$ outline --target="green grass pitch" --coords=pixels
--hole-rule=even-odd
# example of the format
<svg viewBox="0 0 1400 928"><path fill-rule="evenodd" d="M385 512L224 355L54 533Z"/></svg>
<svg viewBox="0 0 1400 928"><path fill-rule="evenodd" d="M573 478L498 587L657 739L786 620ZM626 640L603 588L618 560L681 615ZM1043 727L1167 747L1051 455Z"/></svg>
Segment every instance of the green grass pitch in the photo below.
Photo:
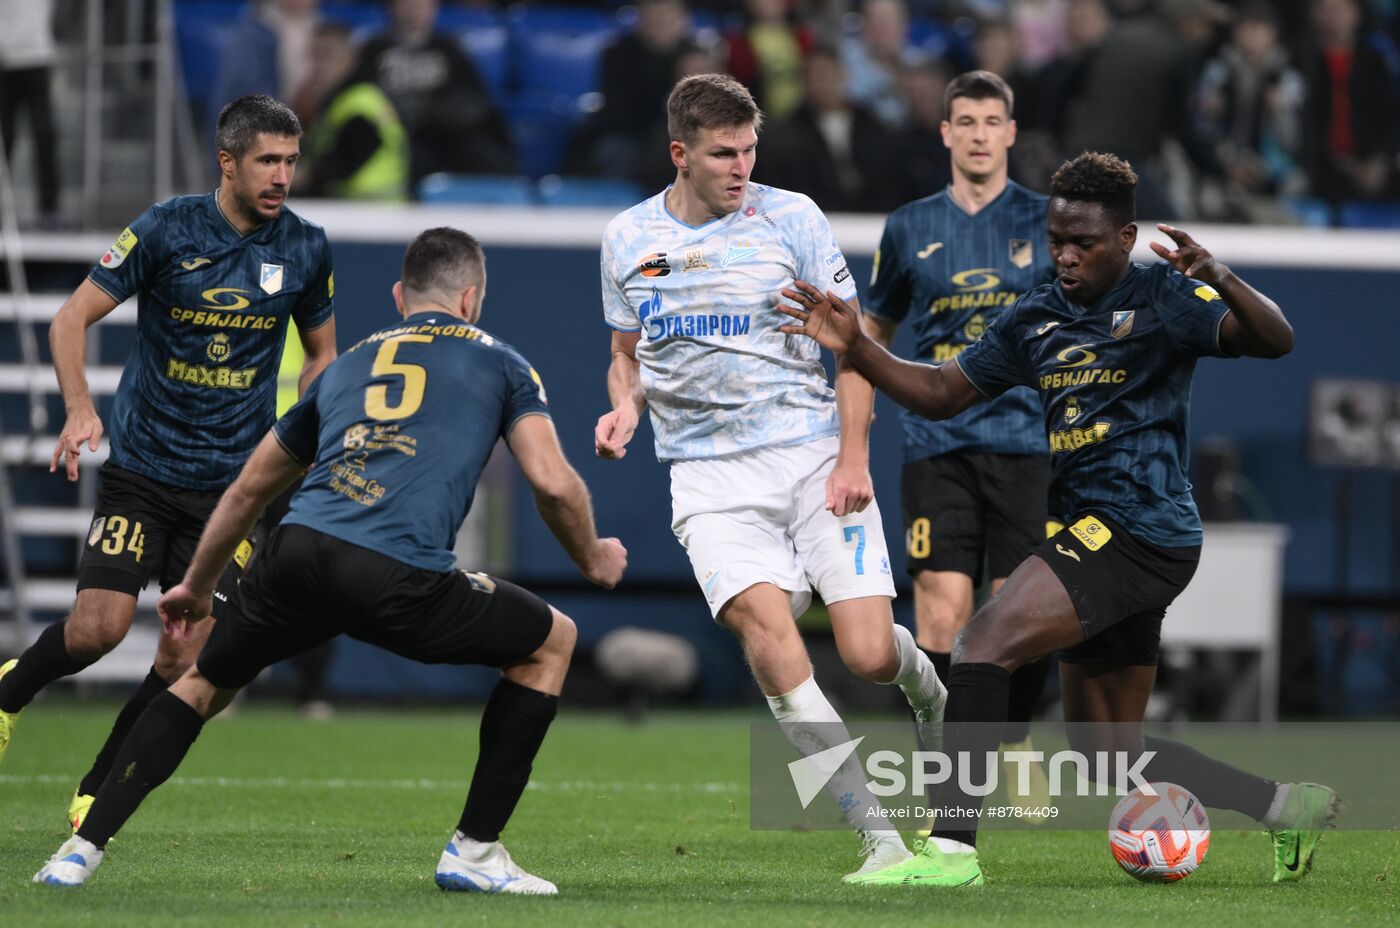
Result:
<svg viewBox="0 0 1400 928"><path fill-rule="evenodd" d="M1142 886L1120 872L1109 856L1103 832L989 832L982 845L985 888L956 890L847 887L838 878L858 864L855 837L842 832L761 832L748 829L747 723L761 717L743 713L661 713L638 727L606 714L564 712L535 766L533 782L504 837L520 864L558 883L562 895L549 900L441 893L432 881L434 863L459 814L475 755L477 710L345 711L328 723L308 723L289 711L253 707L210 725L173 781L157 791L112 845L92 884L77 891L30 885L29 878L64 838L63 816L75 781L110 725L116 707L49 700L28 709L0 774L0 926L366 926L463 925L754 926L896 924L1240 925L1393 924L1400 920L1400 832L1334 832L1323 841L1313 873L1299 885L1271 885L1271 850L1263 832L1215 831L1204 867L1180 885Z"/></svg>

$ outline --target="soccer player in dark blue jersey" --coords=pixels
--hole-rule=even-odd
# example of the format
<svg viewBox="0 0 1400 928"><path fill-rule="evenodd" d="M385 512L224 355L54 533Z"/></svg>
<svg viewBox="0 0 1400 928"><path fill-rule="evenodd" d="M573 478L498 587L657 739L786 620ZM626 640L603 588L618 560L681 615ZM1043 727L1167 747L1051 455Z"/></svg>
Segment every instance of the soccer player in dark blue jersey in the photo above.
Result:
<svg viewBox="0 0 1400 928"><path fill-rule="evenodd" d="M873 338L889 350L902 321L908 320L916 336L915 360L940 365L961 353L1023 293L1053 279L1053 266L1043 238L1047 198L1008 180L1008 159L1016 134L1013 92L1002 78L988 71L970 71L956 77L946 88L942 138L951 155L952 180L947 189L899 208L886 221L864 310ZM1050 472L1037 395L1029 387L1017 387L948 421L938 422L904 411L905 450L901 486L908 570L914 578L916 637L943 679L947 679L953 640L972 617L976 587L987 568L989 593L997 593L1013 569L1046 537L1046 501ZM1050 661L1041 659L1019 668L1013 676L1008 726L1003 738L1007 750L1029 751L1029 722L1043 688ZM1011 794L1012 803L1043 809L1047 786L1040 764L1035 764L1027 795Z"/></svg>
<svg viewBox="0 0 1400 928"><path fill-rule="evenodd" d="M84 379L85 331L133 295L137 298L137 340L124 368L109 420L110 456L101 469L96 509L79 567L76 604L65 620L50 625L21 657L0 668L0 759L8 746L19 713L42 688L97 661L123 641L133 621L138 595L154 575L164 590L180 580L213 507L274 419L278 368L288 320L295 319L305 353L299 385L304 389L335 356L332 259L324 231L284 208L299 158L300 123L289 107L267 96L252 96L233 101L220 114L216 138L221 179L216 192L155 203L128 227L58 312L50 326L50 346L68 415L50 464L76 481L82 446L95 451L104 429ZM162 635L153 667L116 719L115 727L70 802L69 819L75 830L108 772L116 750L147 703L188 668L213 623L203 622L185 641ZM218 591L216 617L223 611L250 550L237 553Z"/></svg>
<svg viewBox="0 0 1400 928"><path fill-rule="evenodd" d="M101 786L87 819L34 880L75 886L89 879L110 839L149 793L173 773L207 720L265 668L343 633L425 663L479 664L502 668L502 676L484 709L477 764L461 819L439 860L435 879L442 889L553 895L555 885L518 867L498 839L526 787L532 763L553 718L576 636L572 621L526 590L495 577L457 570L451 549L497 438L504 438L534 491L539 512L588 580L609 589L621 580L627 553L618 540L597 538L587 488L563 455L536 371L514 350L477 327L486 281L484 258L475 238L453 229L431 229L410 244L394 294L403 320L366 338L339 358L265 437L210 519L183 582L160 599L161 617L175 638L186 638L192 623L209 614L219 572L266 504L310 467L301 490L239 587L239 609L217 623L195 666L150 704L119 751L115 771Z"/></svg>
<svg viewBox="0 0 1400 928"><path fill-rule="evenodd" d="M1133 263L1135 175L1128 164L1112 155L1086 153L1062 166L1053 179L1046 229L1058 279L1027 294L951 364L931 366L900 361L862 334L857 311L804 282L783 294L798 304L780 310L806 323L783 330L806 334L844 356L901 405L928 418L943 419L1020 384L1038 390L1052 456L1051 514L1067 526L1037 548L957 637L949 686L947 753L952 757L986 758L1006 720L1010 675L1030 660L1058 651L1066 721L1105 724L1077 727L1070 740L1079 752L1122 751L1138 759L1143 780L1181 784L1208 806L1238 810L1260 821L1273 835L1276 883L1299 879L1308 871L1317 842L1337 814L1337 794L1318 784L1272 782L1213 760L1176 741L1142 736L1139 727L1155 677L1163 611L1190 580L1200 554L1201 527L1187 477L1187 418L1191 378L1199 356L1279 358L1293 349L1293 331L1276 304L1239 278L1182 230L1159 225L1174 245L1151 244L1164 263L1149 267ZM928 844L910 861L869 876L863 882L957 886L983 883L975 846L980 800L945 784L935 790L931 805L945 811Z"/></svg>

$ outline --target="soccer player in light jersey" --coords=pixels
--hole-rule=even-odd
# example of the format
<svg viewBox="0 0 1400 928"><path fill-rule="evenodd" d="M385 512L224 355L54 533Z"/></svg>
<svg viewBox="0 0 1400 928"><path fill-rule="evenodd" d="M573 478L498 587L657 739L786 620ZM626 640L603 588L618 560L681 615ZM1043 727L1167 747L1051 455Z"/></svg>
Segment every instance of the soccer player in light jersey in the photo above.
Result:
<svg viewBox="0 0 1400 928"><path fill-rule="evenodd" d="M1174 245L1151 244L1165 262L1148 267L1133 262L1136 175L1127 163L1112 155L1087 152L1062 166L1053 177L1046 229L1058 279L1026 294L952 363L932 366L900 361L862 334L858 310L828 289L802 282L783 294L799 305L779 308L805 324L783 326L842 354L901 405L929 418L944 419L1020 384L1038 391L1052 458L1051 515L1067 526L1041 544L958 636L948 688L949 757L981 759L991 752L1006 720L1010 674L1028 662L1058 651L1066 721L1102 724L1076 727L1070 738L1075 750L1154 754L1142 768L1143 780L1183 785L1207 806L1240 811L1270 830L1275 850L1274 882L1294 881L1306 875L1322 832L1336 820L1338 795L1324 785L1270 781L1208 757L1179 742L1141 735L1139 728L1155 678L1163 612L1191 579L1199 559L1202 529L1187 477L1187 421L1191 380L1198 357L1280 357L1293 349L1293 332L1276 303L1243 281L1182 230L1160 225ZM981 798L961 794L951 779L934 791L930 807L946 810L917 856L860 880L881 884L964 886L984 882L975 847Z"/></svg>
<svg viewBox="0 0 1400 928"><path fill-rule="evenodd" d="M874 393L865 378L843 364L831 389L816 345L781 333L772 305L795 278L812 277L854 300L856 289L828 222L808 196L751 183L761 115L745 87L727 76L706 73L679 81L668 99L669 152L678 172L673 185L611 221L600 253L604 317L612 332L608 388L613 409L598 420L596 452L607 459L623 457L644 409L650 409L657 457L670 465L674 532L686 549L713 616L737 636L773 713L800 752L811 754L847 740L839 717L820 690L794 621L816 589L829 609L835 640L846 666L868 681L901 686L931 742L940 730L945 688L907 630L892 622L893 582L868 467L868 432ZM863 873L908 859L908 850L882 815L868 816L874 804L856 764L849 762L830 782L851 823L862 836Z"/></svg>
<svg viewBox="0 0 1400 928"><path fill-rule="evenodd" d="M137 296L137 339L122 374L109 421L110 456L101 468L96 509L80 562L75 606L65 620L50 625L19 658L0 667L0 760L8 748L21 711L46 685L94 663L124 640L134 618L138 596L153 576L164 590L180 581L209 515L275 417L278 367L289 319L295 319L305 356L299 383L303 390L336 355L331 252L324 231L284 207L300 155L301 124L289 107L265 95L235 99L220 114L215 138L222 179L213 193L177 197L150 207L128 227L58 312L50 327L50 344L67 414L50 466L76 481L82 446L95 450L103 429L83 374L85 332L129 297ZM203 621L184 642L162 634L151 670L119 714L110 735L72 798L67 817L76 830L131 726L152 698L185 672L212 625ZM230 563L216 595L215 618L226 608L250 549L244 547Z"/></svg>

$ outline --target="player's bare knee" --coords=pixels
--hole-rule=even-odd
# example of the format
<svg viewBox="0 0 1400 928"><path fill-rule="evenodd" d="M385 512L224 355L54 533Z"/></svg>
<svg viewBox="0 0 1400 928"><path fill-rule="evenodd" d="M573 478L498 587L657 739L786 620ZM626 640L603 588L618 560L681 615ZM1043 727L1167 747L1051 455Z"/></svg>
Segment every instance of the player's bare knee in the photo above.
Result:
<svg viewBox="0 0 1400 928"><path fill-rule="evenodd" d="M985 609L976 615L970 623L959 632L955 640L952 655L952 663L989 663L1001 666L1009 671L1013 671L1027 660L1016 631L999 611Z"/></svg>
<svg viewBox="0 0 1400 928"><path fill-rule="evenodd" d="M130 626L130 618L122 615L113 615L76 608L64 625L64 645L69 654L76 659L95 660L110 652L125 638Z"/></svg>
<svg viewBox="0 0 1400 928"><path fill-rule="evenodd" d="M841 648L841 656L846 667L856 676L867 681L881 683L887 682L898 672L898 657L892 647L882 647L872 642L862 642L857 645L847 645Z"/></svg>
<svg viewBox="0 0 1400 928"><path fill-rule="evenodd" d="M553 618L553 625L544 647L558 659L562 659L565 663L570 659L577 642L578 633L576 623L568 616L551 607Z"/></svg>
<svg viewBox="0 0 1400 928"><path fill-rule="evenodd" d="M159 677L169 683L179 680L190 670L194 663L194 655L187 656L178 652L174 653L158 650L153 666L154 670Z"/></svg>

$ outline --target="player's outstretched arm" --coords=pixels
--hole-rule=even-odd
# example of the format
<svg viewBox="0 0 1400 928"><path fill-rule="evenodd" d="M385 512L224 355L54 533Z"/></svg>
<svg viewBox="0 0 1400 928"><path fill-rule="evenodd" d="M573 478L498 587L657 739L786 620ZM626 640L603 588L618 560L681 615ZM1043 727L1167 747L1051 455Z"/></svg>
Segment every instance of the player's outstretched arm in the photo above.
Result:
<svg viewBox="0 0 1400 928"><path fill-rule="evenodd" d="M641 387L639 365L636 355L636 347L640 338L640 332L613 331L611 339L610 360L607 379L608 392L612 410L600 417L595 428L595 453L600 457L613 460L620 459L626 455L626 446L635 432L646 403Z"/></svg>
<svg viewBox="0 0 1400 928"><path fill-rule="evenodd" d="M589 493L583 481L565 457L552 421L544 415L528 415L516 421L507 437L507 444L533 489L537 508L544 520L586 579L609 590L620 581L627 564L627 551L617 538L597 538Z"/></svg>
<svg viewBox="0 0 1400 928"><path fill-rule="evenodd" d="M931 419L949 418L978 402L982 397L956 364L930 365L900 360L863 332L859 312L833 293L823 294L810 284L798 279L791 289L781 290L782 295L797 305L777 304L776 309L802 323L780 326L781 332L809 337L845 358L878 389L909 410Z"/></svg>
<svg viewBox="0 0 1400 928"><path fill-rule="evenodd" d="M246 538L266 505L289 486L305 470L305 465L289 454L273 433L269 432L259 444L233 484L225 491L206 525L182 583L168 591L158 602L158 610L167 631L176 641L185 639L190 624L211 614L213 591L219 577L241 541Z"/></svg>
<svg viewBox="0 0 1400 928"><path fill-rule="evenodd" d="M1158 229L1170 237L1176 247L1170 249L1157 242L1150 243L1152 250L1186 276L1207 283L1218 292L1231 311L1221 323L1219 338L1221 348L1233 354L1265 358L1278 358L1291 352L1294 344L1293 330L1276 303L1241 279L1184 231L1165 224L1159 224Z"/></svg>
<svg viewBox="0 0 1400 928"><path fill-rule="evenodd" d="M59 309L49 327L49 341L54 367L66 410L66 421L52 454L50 472L56 472L60 463L64 462L67 479L72 482L78 480L78 457L84 442L92 452L97 449L103 426L92 401L85 375L86 330L117 307L117 302L89 279L85 279Z"/></svg>

